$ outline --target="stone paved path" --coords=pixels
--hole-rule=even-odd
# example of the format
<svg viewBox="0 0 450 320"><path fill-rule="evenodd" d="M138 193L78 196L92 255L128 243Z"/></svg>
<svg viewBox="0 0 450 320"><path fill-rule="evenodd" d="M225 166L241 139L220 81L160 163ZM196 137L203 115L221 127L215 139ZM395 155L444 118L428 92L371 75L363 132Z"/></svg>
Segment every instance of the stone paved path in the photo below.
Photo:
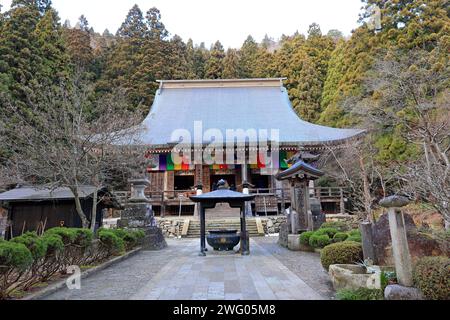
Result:
<svg viewBox="0 0 450 320"><path fill-rule="evenodd" d="M123 300L127 299L136 300L203 300L207 299L216 300L274 300L278 299L291 300L318 300L330 298L329 284L321 281L327 277L321 268L319 259L317 255L308 257L308 263L304 266L315 269L310 274L319 274L315 278L306 280L301 278L298 270L290 270L290 263L283 263L279 260L291 253L282 247L280 252L273 252L276 245L277 238L265 238L251 241L251 255L245 257L235 254L214 252L211 248L206 257L198 257L199 239L179 240L168 240L169 248L158 252L143 252L82 281L82 290L70 290L64 289L55 293L45 299L92 299ZM297 264L302 266L302 253L297 253Z"/></svg>

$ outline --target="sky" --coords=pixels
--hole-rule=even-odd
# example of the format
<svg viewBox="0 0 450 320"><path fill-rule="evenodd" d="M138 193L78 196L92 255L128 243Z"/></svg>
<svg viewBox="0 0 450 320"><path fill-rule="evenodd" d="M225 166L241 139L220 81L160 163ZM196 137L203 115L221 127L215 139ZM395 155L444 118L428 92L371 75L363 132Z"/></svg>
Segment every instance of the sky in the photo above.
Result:
<svg viewBox="0 0 450 320"><path fill-rule="evenodd" d="M338 29L348 36L358 25L357 20L362 5L361 0L122 0L118 1L106 0L52 0L54 6L58 12L62 22L69 19L73 27L82 13L86 16L91 26L100 33L107 29L114 34L125 19L128 12L135 3L145 12L152 7L157 7L161 12L163 22L171 35L178 34L186 41L191 38L197 43L204 42L207 46L219 39L225 48L231 47L236 48L240 47L248 35L252 35L257 41L261 41L266 34L277 40L282 34L291 35L296 31L305 34L310 24L314 22L320 24L323 34L332 29ZM8 10L11 0L0 0L0 4L4 6L2 11Z"/></svg>

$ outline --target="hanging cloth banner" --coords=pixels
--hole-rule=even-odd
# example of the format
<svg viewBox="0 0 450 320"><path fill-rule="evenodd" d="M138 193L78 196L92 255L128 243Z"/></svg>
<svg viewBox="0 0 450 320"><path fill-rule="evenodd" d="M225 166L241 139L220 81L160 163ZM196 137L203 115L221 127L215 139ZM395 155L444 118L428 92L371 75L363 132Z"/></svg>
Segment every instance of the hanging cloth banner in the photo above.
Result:
<svg viewBox="0 0 450 320"><path fill-rule="evenodd" d="M173 171L175 170L175 166L173 160L172 161L172 156L173 155L169 154L167 156L167 169L165 170L169 171Z"/></svg>
<svg viewBox="0 0 450 320"><path fill-rule="evenodd" d="M146 155L147 163L148 163L147 170L148 172L155 171L159 171L160 169L160 156L156 154L148 154Z"/></svg>
<svg viewBox="0 0 450 320"><path fill-rule="evenodd" d="M182 160L181 170L184 171L189 171L191 167L189 163L189 160L187 156L183 156L183 162Z"/></svg>
<svg viewBox="0 0 450 320"><path fill-rule="evenodd" d="M288 169L289 167L287 162L288 158L287 153L286 151L280 151L279 156L280 154L280 169Z"/></svg>
<svg viewBox="0 0 450 320"><path fill-rule="evenodd" d="M266 168L265 157L263 153L259 152L258 155L258 164L257 164L259 169L261 169Z"/></svg>
<svg viewBox="0 0 450 320"><path fill-rule="evenodd" d="M162 171L167 171L167 158L165 154L160 154L159 157L159 170Z"/></svg>

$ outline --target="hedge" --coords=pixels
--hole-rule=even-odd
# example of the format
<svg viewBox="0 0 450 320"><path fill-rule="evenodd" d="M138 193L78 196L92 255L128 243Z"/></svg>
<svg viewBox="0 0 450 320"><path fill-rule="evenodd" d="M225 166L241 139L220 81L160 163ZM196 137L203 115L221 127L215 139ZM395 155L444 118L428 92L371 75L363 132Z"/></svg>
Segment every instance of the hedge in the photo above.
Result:
<svg viewBox="0 0 450 320"><path fill-rule="evenodd" d="M47 244L42 238L38 236L36 232L28 232L20 236L14 238L10 241L16 243L20 243L26 246L31 253L34 260L40 259L41 258L45 256L47 252Z"/></svg>
<svg viewBox="0 0 450 320"><path fill-rule="evenodd" d="M340 221L329 221L331 222L326 222L322 224L321 229L330 228L338 230L340 232L346 232L350 230L350 228L347 224L347 223Z"/></svg>
<svg viewBox="0 0 450 320"><path fill-rule="evenodd" d="M326 246L321 252L321 262L323 267L328 271L330 265L337 264L353 264L357 263L363 259L362 247L360 243L349 241L345 241L343 242L336 243Z"/></svg>
<svg viewBox="0 0 450 320"><path fill-rule="evenodd" d="M125 251L125 244L123 239L116 235L115 231L111 230L103 229L98 232L98 237L102 244L103 244L110 254L114 254L116 255L121 253Z"/></svg>
<svg viewBox="0 0 450 320"><path fill-rule="evenodd" d="M330 238L333 238L335 234L339 232L337 229L333 228L321 228L315 232L318 235L326 235Z"/></svg>
<svg viewBox="0 0 450 320"><path fill-rule="evenodd" d="M6 271L5 268L9 269L16 268L20 270L24 270L28 268L33 262L33 258L32 254L28 248L24 244L8 241L2 241L0 244L0 266L2 266L0 269L0 274Z"/></svg>
<svg viewBox="0 0 450 320"><path fill-rule="evenodd" d="M310 237L316 232L312 231L307 231L309 232L305 232L301 234L300 235L300 243L304 245L309 245L310 239Z"/></svg>
<svg viewBox="0 0 450 320"><path fill-rule="evenodd" d="M426 257L419 260L415 266L413 273L414 284L418 287L426 298L432 300L450 300L450 258L446 257Z"/></svg>
<svg viewBox="0 0 450 320"><path fill-rule="evenodd" d="M311 246L314 248L322 248L330 244L331 242L331 241L330 237L326 234L317 234L317 231L315 234L311 235L309 242L310 246Z"/></svg>
<svg viewBox="0 0 450 320"><path fill-rule="evenodd" d="M335 234L333 238L333 242L342 242L346 240L350 236L346 233L342 232L339 232Z"/></svg>

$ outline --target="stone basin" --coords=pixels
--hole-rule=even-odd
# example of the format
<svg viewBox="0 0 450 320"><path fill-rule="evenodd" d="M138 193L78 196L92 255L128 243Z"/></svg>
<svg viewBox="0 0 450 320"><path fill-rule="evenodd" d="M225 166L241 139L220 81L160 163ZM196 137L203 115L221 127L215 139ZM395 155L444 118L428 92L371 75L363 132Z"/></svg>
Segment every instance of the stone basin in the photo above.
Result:
<svg viewBox="0 0 450 320"><path fill-rule="evenodd" d="M237 230L211 230L207 237L207 241L210 246L214 248L214 250L221 251L230 251L234 249L238 245L240 241L240 236L237 232Z"/></svg>
<svg viewBox="0 0 450 320"><path fill-rule="evenodd" d="M345 289L350 289L355 290L360 288L377 289L381 289L381 270L379 267L373 266L373 268L378 269L375 273L367 273L365 268L361 266L357 265L347 264L337 264L335 265L331 265L329 269L329 274L333 284L334 290Z"/></svg>

